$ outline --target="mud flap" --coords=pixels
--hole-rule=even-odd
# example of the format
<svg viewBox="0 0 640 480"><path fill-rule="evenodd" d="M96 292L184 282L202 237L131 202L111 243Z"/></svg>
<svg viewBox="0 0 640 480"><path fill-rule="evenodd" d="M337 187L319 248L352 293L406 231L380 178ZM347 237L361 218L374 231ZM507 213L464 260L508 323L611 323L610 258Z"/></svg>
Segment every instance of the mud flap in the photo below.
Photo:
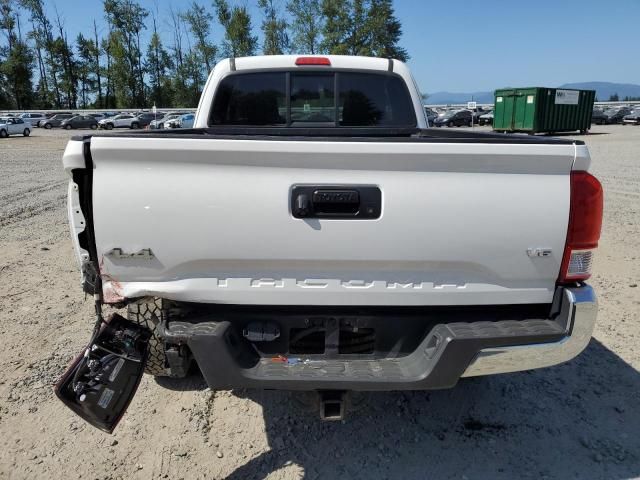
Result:
<svg viewBox="0 0 640 480"><path fill-rule="evenodd" d="M148 344L151 334L149 330L126 319L115 313L107 319L93 342L75 359L56 385L54 389L56 395L65 405L90 424L106 432L111 433L123 416L137 390L143 374L148 354Z"/></svg>

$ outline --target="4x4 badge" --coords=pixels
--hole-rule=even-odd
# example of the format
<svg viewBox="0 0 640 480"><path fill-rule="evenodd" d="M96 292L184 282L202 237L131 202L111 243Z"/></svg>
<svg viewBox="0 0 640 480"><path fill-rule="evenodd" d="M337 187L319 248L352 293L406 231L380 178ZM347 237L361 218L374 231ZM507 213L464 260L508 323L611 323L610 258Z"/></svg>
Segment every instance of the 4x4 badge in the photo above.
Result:
<svg viewBox="0 0 640 480"><path fill-rule="evenodd" d="M118 259L136 259L149 260L154 258L153 252L148 248L139 250L138 252L130 253L123 252L122 248L114 248L105 254Z"/></svg>

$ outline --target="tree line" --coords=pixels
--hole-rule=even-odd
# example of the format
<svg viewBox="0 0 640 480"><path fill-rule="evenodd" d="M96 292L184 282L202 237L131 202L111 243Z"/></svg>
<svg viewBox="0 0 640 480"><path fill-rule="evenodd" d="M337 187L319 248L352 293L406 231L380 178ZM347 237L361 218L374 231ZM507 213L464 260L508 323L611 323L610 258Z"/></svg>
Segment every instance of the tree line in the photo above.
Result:
<svg viewBox="0 0 640 480"><path fill-rule="evenodd" d="M99 29L95 18L91 30L70 38L59 12L52 18L46 14L44 0L0 0L0 109L61 109L90 108L108 109L156 106L163 107L194 107L209 73L220 58L291 53L306 54L343 54L387 57L406 60L409 53L399 45L403 27L395 16L392 0L287 0L281 9L276 0L256 0L260 18L256 22L246 6L230 4L228 0L214 0L206 5L193 1L184 11L171 8L166 12L171 32L170 37L160 36L158 13L148 10L134 0L101 0L106 29ZM222 39L219 44L211 40L214 28ZM262 31L261 45L255 27Z"/></svg>
<svg viewBox="0 0 640 480"><path fill-rule="evenodd" d="M610 95L608 101L613 102L621 101L619 96L618 93L613 93L615 94ZM634 96L626 96L621 100L624 101L639 101L640 97Z"/></svg>

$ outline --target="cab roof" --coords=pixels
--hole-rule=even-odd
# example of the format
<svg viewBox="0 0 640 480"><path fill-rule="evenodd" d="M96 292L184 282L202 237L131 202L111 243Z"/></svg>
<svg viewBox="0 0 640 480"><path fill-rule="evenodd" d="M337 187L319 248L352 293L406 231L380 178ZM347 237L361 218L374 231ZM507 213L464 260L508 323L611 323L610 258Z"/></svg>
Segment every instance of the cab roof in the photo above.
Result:
<svg viewBox="0 0 640 480"><path fill-rule="evenodd" d="M355 69L361 69L382 71L395 70L396 66L405 65L397 60L382 58L358 56L328 55L269 55L267 56L261 56L241 57L223 60L223 62L229 65L230 70L239 70L297 68L301 69L310 68ZM328 59L330 64L322 66L318 65L296 65L297 59L314 59L312 58L324 59Z"/></svg>

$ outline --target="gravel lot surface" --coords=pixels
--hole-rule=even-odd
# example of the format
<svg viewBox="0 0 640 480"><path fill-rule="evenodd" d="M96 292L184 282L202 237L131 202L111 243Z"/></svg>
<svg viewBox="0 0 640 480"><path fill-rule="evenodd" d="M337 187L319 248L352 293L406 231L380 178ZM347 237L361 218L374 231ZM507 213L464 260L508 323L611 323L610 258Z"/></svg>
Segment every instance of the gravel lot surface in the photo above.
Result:
<svg viewBox="0 0 640 480"><path fill-rule="evenodd" d="M282 391L210 391L199 376L177 381L158 381L146 376L122 423L111 437L79 420L54 397L51 385L88 339L92 322L92 302L83 298L68 232L65 209L66 180L59 161L70 132L35 130L30 138L14 137L0 141L0 383L0 478L171 479L255 478L286 479L384 478L485 479L505 478L623 479L640 477L640 321L640 127L601 126L586 137L593 159L593 170L604 183L606 199L604 227L592 281L602 302L595 335L586 352L567 364L537 371L464 380L452 391L365 394L363 404L342 423L320 423L316 414L302 408L298 397Z"/></svg>

